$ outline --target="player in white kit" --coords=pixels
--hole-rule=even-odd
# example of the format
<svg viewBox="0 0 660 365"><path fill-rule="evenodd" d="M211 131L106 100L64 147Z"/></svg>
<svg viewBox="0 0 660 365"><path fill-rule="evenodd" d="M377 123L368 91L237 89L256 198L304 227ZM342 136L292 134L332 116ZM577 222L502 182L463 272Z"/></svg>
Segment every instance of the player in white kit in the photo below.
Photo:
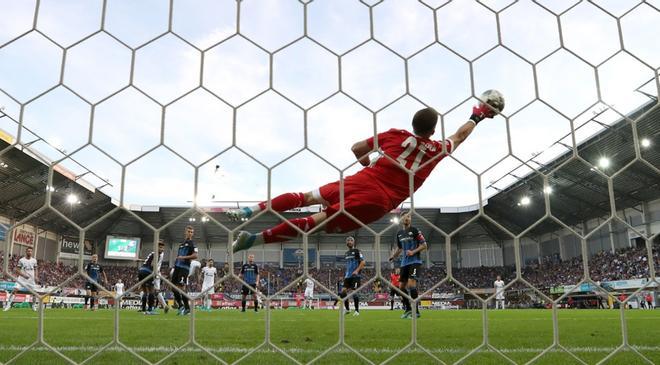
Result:
<svg viewBox="0 0 660 365"><path fill-rule="evenodd" d="M310 277L306 278L304 282L305 286L304 297L304 302L303 309L313 309L314 289L315 282L314 284L314 282Z"/></svg>
<svg viewBox="0 0 660 365"><path fill-rule="evenodd" d="M214 267L214 263L213 259L209 259L206 266L201 270L203 278L202 289L204 300L204 304L201 310L211 311L211 294L215 293L214 289L215 279L218 270Z"/></svg>
<svg viewBox="0 0 660 365"><path fill-rule="evenodd" d="M157 298L166 315L169 311L169 306L165 300L162 293L161 288L161 278L160 274L163 261L164 257L164 241L160 238L158 245L158 250L159 254L158 258L156 272L158 273L154 279L154 290L157 294Z"/></svg>
<svg viewBox="0 0 660 365"><path fill-rule="evenodd" d="M121 310L121 302L123 298L120 297L124 294L124 284L121 279L118 279L118 281L114 286L115 292L118 299L119 307Z"/></svg>
<svg viewBox="0 0 660 365"><path fill-rule="evenodd" d="M504 288L505 284L503 280L501 278L498 274L497 279L494 283L495 293L496 291L496 298L495 296L496 301L496 305L495 309L505 309L505 303Z"/></svg>
<svg viewBox="0 0 660 365"><path fill-rule="evenodd" d="M7 311L11 309L11 305L17 292L24 292L32 294L33 302L32 310L37 311L37 298L32 292L36 291L37 286L36 279L38 277L37 264L37 260L32 256L33 250L31 247L26 249L25 257L21 258L16 269L17 283L13 289L6 302L5 301L4 311Z"/></svg>

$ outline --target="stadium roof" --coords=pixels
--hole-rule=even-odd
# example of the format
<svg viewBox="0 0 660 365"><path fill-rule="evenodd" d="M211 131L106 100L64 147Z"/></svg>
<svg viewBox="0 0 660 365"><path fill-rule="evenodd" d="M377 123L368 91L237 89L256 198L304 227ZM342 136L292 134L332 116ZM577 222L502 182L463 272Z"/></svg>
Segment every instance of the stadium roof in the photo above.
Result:
<svg viewBox="0 0 660 365"><path fill-rule="evenodd" d="M660 198L660 175L656 172L660 165L660 111L655 102L650 102L612 125L605 125L600 132L578 144L576 157L571 150L544 164L531 160L521 162L521 168L510 172L516 181L489 198L484 208L485 213L514 234L520 233L543 216L545 212L545 195L542 175L532 170L547 174L551 192L547 196L551 204L551 213L566 224L575 226L589 219L610 215L609 189L606 176L616 175L613 179L612 189L617 209L634 207L643 202ZM77 234L76 230L59 217L64 215L83 227L97 220L113 210L118 209L92 227L87 234L88 238L103 239L108 233L147 237L151 236L150 230L139 221L138 217L158 228L176 219L163 233L166 240L177 240L191 217L196 217L197 233L199 241L217 244L227 242L227 232L215 223L201 223L201 214L184 207L142 207L137 211L120 210L110 198L83 180L84 176L76 176L56 166L53 173L52 205L57 211L45 210L33 215L30 222L42 228L62 233ZM48 182L48 162L25 146L16 145L0 156L0 214L20 221L44 205ZM478 211L465 209L452 211L442 208L417 209L418 214L445 232L451 232L476 215ZM511 237L486 219L478 219L461 230L455 241L501 241ZM628 119L637 119L636 132L640 140L644 137L650 141L650 146L638 148L644 161L635 161L635 147L633 143L633 128ZM274 215L266 214L245 227L256 232L280 221ZM205 212L231 230L239 224L230 222L216 209L210 208ZM531 236L557 229L558 225L549 219L532 229ZM378 232L392 227L390 215L369 226ZM429 241L440 236L419 219L415 224L427 228ZM323 242L342 242L341 236L324 234ZM594 168L602 157L608 157L610 164L608 168ZM0 139L0 151L5 150L11 142L8 138ZM68 194L76 194L80 204L70 204L67 199ZM315 234L310 242L321 241L321 234ZM358 230L357 235L370 235L365 228ZM523 197L529 197L529 204L520 204ZM285 213L288 218L302 213ZM521 177L515 174L525 170ZM615 173L624 167L624 172Z"/></svg>

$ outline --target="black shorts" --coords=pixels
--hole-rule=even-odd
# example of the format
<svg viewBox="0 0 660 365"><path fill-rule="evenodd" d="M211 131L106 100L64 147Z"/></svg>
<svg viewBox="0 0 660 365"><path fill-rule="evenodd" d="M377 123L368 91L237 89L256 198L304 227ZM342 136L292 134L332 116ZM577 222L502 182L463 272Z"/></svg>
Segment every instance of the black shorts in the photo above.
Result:
<svg viewBox="0 0 660 365"><path fill-rule="evenodd" d="M151 275L151 272L139 270L138 275L138 281L141 281ZM151 278L147 280L141 284L142 287L153 288L154 286L154 279L152 276Z"/></svg>
<svg viewBox="0 0 660 365"><path fill-rule="evenodd" d="M190 269L183 268L179 267L175 267L173 274L171 279L172 283L178 286L182 286L186 285L186 283L190 270Z"/></svg>
<svg viewBox="0 0 660 365"><path fill-rule="evenodd" d="M251 284L253 285L242 285L241 291L242 295L245 295L256 294L255 289L255 284Z"/></svg>
<svg viewBox="0 0 660 365"><path fill-rule="evenodd" d="M398 296L401 297L401 294L394 289L392 287L390 290L390 297Z"/></svg>
<svg viewBox="0 0 660 365"><path fill-rule="evenodd" d="M400 269L400 282L405 285L409 279L418 280L421 274L421 264L409 264L411 265L402 266Z"/></svg>
<svg viewBox="0 0 660 365"><path fill-rule="evenodd" d="M85 289L94 292L98 292L98 288L96 284L93 282L87 281L85 284Z"/></svg>
<svg viewBox="0 0 660 365"><path fill-rule="evenodd" d="M360 277L350 277L344 279L343 288L354 290L358 288L360 286L361 282Z"/></svg>

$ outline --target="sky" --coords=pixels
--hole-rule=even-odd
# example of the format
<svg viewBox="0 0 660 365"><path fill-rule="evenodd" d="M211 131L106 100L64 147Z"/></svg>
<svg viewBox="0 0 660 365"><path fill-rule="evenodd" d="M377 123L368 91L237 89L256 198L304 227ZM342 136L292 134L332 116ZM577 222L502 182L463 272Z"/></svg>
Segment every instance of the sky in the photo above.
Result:
<svg viewBox="0 0 660 365"><path fill-rule="evenodd" d="M556 143L558 139L571 146L571 120L579 143L604 127L590 120L594 112L609 108L598 121L609 124L649 100L635 89L654 78L660 65L660 48L649 46L660 40L660 1L597 1L600 8L587 1L452 1L385 1L371 7L376 1L316 0L307 3L307 23L303 1L243 0L240 6L240 31L238 35L236 1L173 1L172 32L168 33L169 1L108 0L103 19L103 1L42 0L37 12L34 1L0 0L3 17L0 27L0 104L9 118L0 118L0 129L17 137L19 120L24 121L20 141L51 161L62 160L61 165L79 175L92 170L83 178L119 202L123 169L125 173L123 205L188 206L195 198L202 205L228 206L229 202L250 202L266 199L270 191L272 196L289 191L308 191L359 169L349 148L354 143L391 128L410 128L412 113L426 105L436 108L442 115L435 139L450 135L468 119L477 94L487 89L499 89L507 99L503 115L483 122L451 157L442 161L414 198L417 207L464 207L479 203L477 180L481 181L483 200L532 171L519 163L534 157L540 164L568 150ZM655 96L659 94L653 81L642 90Z"/></svg>

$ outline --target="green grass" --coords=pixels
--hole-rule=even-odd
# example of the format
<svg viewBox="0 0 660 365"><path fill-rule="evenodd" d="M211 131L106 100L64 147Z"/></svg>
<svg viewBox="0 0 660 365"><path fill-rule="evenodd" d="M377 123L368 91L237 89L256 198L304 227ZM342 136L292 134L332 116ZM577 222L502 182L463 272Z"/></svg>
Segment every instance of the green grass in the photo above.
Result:
<svg viewBox="0 0 660 365"><path fill-rule="evenodd" d="M234 309L210 312L197 312L193 321L192 317L178 317L174 315L145 316L134 311L121 311L119 315L119 341L147 360L155 363L185 344L183 349L162 363L168 364L219 364L213 355L231 363L245 356L243 364L289 364L291 360L271 347L265 346L248 356L248 350L262 344L266 335L266 313L239 312ZM45 310L43 322L45 342L75 362L83 362L103 346L112 342L114 335L114 311L104 310L93 312L68 309ZM292 310L271 311L270 336L272 343L300 362L309 362L337 343L339 338L339 312L327 310L304 311ZM553 343L552 311L546 310L488 311L486 318L490 344L517 363L527 363ZM424 311L423 316L417 323L417 341L432 354L447 363L456 362L482 343L484 317L481 311L462 310L458 311ZM559 310L558 315L560 343L585 362L595 364L622 343L620 314L619 310ZM399 319L400 312L363 310L360 317L347 316L345 320L345 339L347 344L374 363L385 361L410 343L412 334L412 321ZM14 309L0 314L0 363L6 363L37 339L38 314L28 309ZM630 344L655 363L660 364L660 311L631 310L625 313ZM40 344L14 359L14 364L65 364L64 359ZM86 363L127 365L141 363L137 357L124 349L114 345ZM319 364L361 364L366 362L346 347L340 346L315 362ZM435 359L417 347L411 347L392 360L391 364L435 364ZM497 352L484 349L465 359L466 364L495 364L508 363ZM537 364L579 364L568 354L554 349L538 359ZM643 359L629 350L612 357L608 364L644 364ZM193 330L198 346L187 341ZM200 346L207 348L211 354L200 350Z"/></svg>

